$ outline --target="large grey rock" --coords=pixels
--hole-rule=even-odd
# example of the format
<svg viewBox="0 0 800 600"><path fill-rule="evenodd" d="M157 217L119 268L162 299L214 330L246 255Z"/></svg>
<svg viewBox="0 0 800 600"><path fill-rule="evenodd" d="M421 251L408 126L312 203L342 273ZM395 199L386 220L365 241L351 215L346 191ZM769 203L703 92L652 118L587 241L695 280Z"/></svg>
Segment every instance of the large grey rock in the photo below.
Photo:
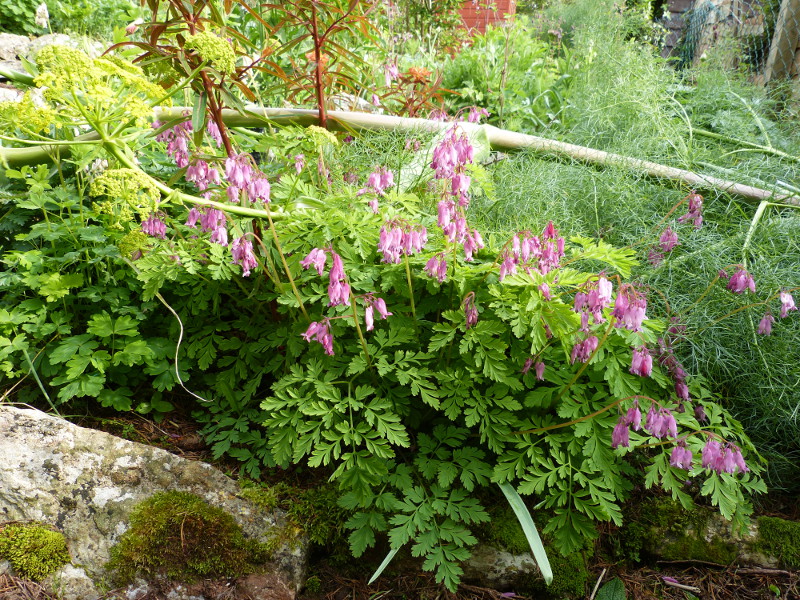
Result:
<svg viewBox="0 0 800 600"><path fill-rule="evenodd" d="M30 48L31 43L31 39L26 36L4 33L0 33L0 68L8 69L18 71L22 71L22 64L18 58L26 56Z"/></svg>
<svg viewBox="0 0 800 600"><path fill-rule="evenodd" d="M0 522L35 520L54 525L65 534L73 563L51 577L50 585L61 592L66 600L89 600L100 594L86 592L86 581L100 582L106 574L104 568L111 548L128 527L128 515L135 505L159 491L176 490L195 494L232 514L246 536L263 541L279 536L284 541L275 555L274 573L280 575L281 586L297 591L304 579L307 545L303 539L293 539L284 514L279 511L268 513L238 495L239 487L235 482L208 464L184 459L160 449L120 439L106 433L84 428L36 410L0 405ZM74 595L69 588L81 589Z"/></svg>
<svg viewBox="0 0 800 600"><path fill-rule="evenodd" d="M105 51L106 47L104 44L84 37L76 37L61 33L53 33L44 35L34 39L30 44L26 56L30 60L34 60L38 52L47 45L56 45L68 47L83 51L92 58L98 57Z"/></svg>

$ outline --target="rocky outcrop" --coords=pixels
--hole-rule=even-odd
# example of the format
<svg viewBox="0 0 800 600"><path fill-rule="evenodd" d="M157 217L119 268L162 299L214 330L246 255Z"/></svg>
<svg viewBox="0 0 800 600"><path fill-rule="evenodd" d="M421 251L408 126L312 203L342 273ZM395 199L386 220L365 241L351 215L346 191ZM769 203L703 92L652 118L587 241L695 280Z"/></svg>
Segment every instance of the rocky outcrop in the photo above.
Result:
<svg viewBox="0 0 800 600"><path fill-rule="evenodd" d="M281 511L267 512L241 497L237 483L208 464L181 458L163 450L117 438L109 434L84 428L36 410L0 405L0 523L10 521L39 521L56 527L65 535L73 562L50 578L49 583L67 599L86 600L100 596L95 586L106 579L105 567L111 548L128 527L128 516L135 505L159 491L174 490L192 493L232 515L246 536L264 542L279 540L270 573L278 578L266 578L283 589L296 591L303 581L306 553L305 540L296 539Z"/></svg>

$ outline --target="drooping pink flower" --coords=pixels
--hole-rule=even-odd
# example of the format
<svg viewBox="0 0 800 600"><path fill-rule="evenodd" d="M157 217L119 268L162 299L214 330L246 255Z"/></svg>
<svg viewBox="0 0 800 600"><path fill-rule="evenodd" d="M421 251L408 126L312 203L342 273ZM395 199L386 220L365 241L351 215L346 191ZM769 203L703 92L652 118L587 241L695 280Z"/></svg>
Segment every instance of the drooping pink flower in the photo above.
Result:
<svg viewBox="0 0 800 600"><path fill-rule="evenodd" d="M320 277L323 274L326 262L327 256L324 250L319 248L314 248L309 253L300 263L304 270L313 265Z"/></svg>
<svg viewBox="0 0 800 600"><path fill-rule="evenodd" d="M488 117L489 113L487 109L475 106L471 106L469 112L468 118L467 120L471 123L476 123L480 121L481 117Z"/></svg>
<svg viewBox="0 0 800 600"><path fill-rule="evenodd" d="M447 271L447 262L444 253L438 253L429 259L424 269L428 276L436 278L440 283L446 281Z"/></svg>
<svg viewBox="0 0 800 600"><path fill-rule="evenodd" d="M638 404L638 400L634 400L633 405L629 408L624 417L624 420L627 425L631 426L634 431L639 431L641 424L641 412Z"/></svg>
<svg viewBox="0 0 800 600"><path fill-rule="evenodd" d="M199 219L201 215L200 211L196 207L192 207L189 211L185 225L191 228L196 228L196 224Z"/></svg>
<svg viewBox="0 0 800 600"><path fill-rule="evenodd" d="M779 295L781 303L781 308L780 317L784 318L788 316L788 312L794 310L798 310L798 309L792 296L789 292L781 291Z"/></svg>
<svg viewBox="0 0 800 600"><path fill-rule="evenodd" d="M250 182L253 174L253 165L252 158L249 154L243 153L236 155L231 155L226 159L225 168L225 175L228 183L240 189L245 189Z"/></svg>
<svg viewBox="0 0 800 600"><path fill-rule="evenodd" d="M695 229L700 229L703 222L702 212L703 200L702 196L693 192L688 198L688 209L686 213L678 218L678 223L683 223L688 221L692 221Z"/></svg>
<svg viewBox="0 0 800 600"><path fill-rule="evenodd" d="M358 191L356 195L360 196L369 193L373 193L381 196L385 196L385 191L394 185L394 176L392 171L385 167L378 167L369 174L366 186Z"/></svg>
<svg viewBox="0 0 800 600"><path fill-rule="evenodd" d="M350 287L345 278L341 256L331 249L330 252L332 259L332 264L329 276L329 285L328 290L329 300L329 306L346 305L350 303Z"/></svg>
<svg viewBox="0 0 800 600"><path fill-rule="evenodd" d="M205 160L197 159L192 164L187 167L185 177L187 181L194 183L199 190L204 191L208 189L210 185L220 185L221 181L217 169L212 167Z"/></svg>
<svg viewBox="0 0 800 600"><path fill-rule="evenodd" d="M680 440L673 450L670 457L670 465L674 467L691 470L693 457L691 452L685 445L685 440Z"/></svg>
<svg viewBox="0 0 800 600"><path fill-rule="evenodd" d="M177 124L177 125L160 133L156 137L157 142L167 142L166 153L174 159L177 166L181 169L189 165L189 142L192 129L191 121L187 120ZM157 120L152 123L153 129L158 129L164 124Z"/></svg>
<svg viewBox="0 0 800 600"><path fill-rule="evenodd" d="M382 262L400 264L402 255L411 255L421 252L428 240L427 230L424 226L410 223L399 218L386 223L381 229L379 236L378 250L384 254Z"/></svg>
<svg viewBox="0 0 800 600"><path fill-rule="evenodd" d="M374 93L371 96L371 103L376 107L380 107L380 99L378 95Z"/></svg>
<svg viewBox="0 0 800 600"><path fill-rule="evenodd" d="M150 236L162 239L166 239L166 225L156 213L151 213L149 217L141 223L141 228L142 232Z"/></svg>
<svg viewBox="0 0 800 600"><path fill-rule="evenodd" d="M223 246L228 246L228 232L226 226L222 224L213 229L210 239L211 242Z"/></svg>
<svg viewBox="0 0 800 600"><path fill-rule="evenodd" d="M753 277L743 267L739 267L735 273L730 278L726 288L735 293L740 294L748 290L753 293L755 292L755 283Z"/></svg>
<svg viewBox="0 0 800 600"><path fill-rule="evenodd" d="M534 359L530 356L525 362L521 371L522 374L527 374L534 364Z"/></svg>
<svg viewBox="0 0 800 600"><path fill-rule="evenodd" d="M759 334L768 336L771 335L772 325L775 321L775 319L771 313L772 312L767 312L764 316L759 323L757 331Z"/></svg>
<svg viewBox="0 0 800 600"><path fill-rule="evenodd" d="M539 360L534 366L536 378L538 381L544 381L545 363Z"/></svg>
<svg viewBox="0 0 800 600"><path fill-rule="evenodd" d="M641 324L647 317L645 313L647 304L644 293L635 289L631 284L623 284L618 293L612 313L617 320L615 327L621 327L636 332L641 331Z"/></svg>
<svg viewBox="0 0 800 600"><path fill-rule="evenodd" d="M333 338L331 333L328 319L324 319L320 322L312 322L305 333L301 334L304 339L309 343L313 340L319 342L323 347L327 355L334 356L333 345Z"/></svg>
<svg viewBox="0 0 800 600"><path fill-rule="evenodd" d="M384 65L385 86L389 87L393 81L397 80L401 76L396 62L389 62Z"/></svg>
<svg viewBox="0 0 800 600"><path fill-rule="evenodd" d="M201 231L205 232L212 231L225 226L226 222L226 216L222 211L205 206L201 212L199 218Z"/></svg>
<svg viewBox="0 0 800 600"><path fill-rule="evenodd" d="M542 295L545 300L550 301L552 298L551 291L549 285L544 281L538 288Z"/></svg>
<svg viewBox="0 0 800 600"><path fill-rule="evenodd" d="M305 165L305 157L303 153L294 155L294 166L297 174L301 173Z"/></svg>
<svg viewBox="0 0 800 600"><path fill-rule="evenodd" d="M666 253L671 251L675 246L679 245L678 236L676 232L675 232L668 226L661 235L659 239L659 244L662 250Z"/></svg>
<svg viewBox="0 0 800 600"><path fill-rule="evenodd" d="M218 148L223 145L223 140L218 126L216 122L212 120L209 120L207 126L207 131L209 135L215 143Z"/></svg>
<svg viewBox="0 0 800 600"><path fill-rule="evenodd" d="M239 264L242 268L242 277L248 277L252 269L257 268L258 264L253 249L252 242L244 236L234 240L231 245L231 251L233 258L233 264Z"/></svg>
<svg viewBox="0 0 800 600"><path fill-rule="evenodd" d="M253 202L260 201L266 204L270 203L270 195L271 187L267 178L264 174L257 170L249 182L246 189L250 201Z"/></svg>
<svg viewBox="0 0 800 600"><path fill-rule="evenodd" d="M366 330L371 332L374 328L374 312L377 311L381 319L384 320L393 315L393 313L388 312L385 302L382 298L375 297L371 294L367 294L364 298L366 304L365 313Z"/></svg>
<svg viewBox="0 0 800 600"><path fill-rule="evenodd" d="M652 369L652 358L649 351L646 347L642 346L634 350L632 356L632 363L629 370L631 374L647 377L650 376Z"/></svg>
<svg viewBox="0 0 800 600"><path fill-rule="evenodd" d="M612 442L611 446L613 450L621 446L626 447L630 447L629 436L629 429L623 418L620 419L615 426L612 432Z"/></svg>
<svg viewBox="0 0 800 600"><path fill-rule="evenodd" d="M477 323L478 319L478 310L475 304L475 296L474 292L469 292L466 296L462 304L464 310L466 322L466 328L469 329Z"/></svg>
<svg viewBox="0 0 800 600"><path fill-rule="evenodd" d="M663 408L656 410L654 403L648 411L645 428L653 436L659 439L666 437L677 437L677 424L673 415L668 409Z"/></svg>
<svg viewBox="0 0 800 600"><path fill-rule="evenodd" d="M695 416L698 422L702 423L708 421L708 417L705 411L703 405L697 404L694 409Z"/></svg>
<svg viewBox="0 0 800 600"><path fill-rule="evenodd" d="M573 347L571 354L571 363L580 362L587 362L599 345L599 341L597 337L592 335L583 340L576 343Z"/></svg>

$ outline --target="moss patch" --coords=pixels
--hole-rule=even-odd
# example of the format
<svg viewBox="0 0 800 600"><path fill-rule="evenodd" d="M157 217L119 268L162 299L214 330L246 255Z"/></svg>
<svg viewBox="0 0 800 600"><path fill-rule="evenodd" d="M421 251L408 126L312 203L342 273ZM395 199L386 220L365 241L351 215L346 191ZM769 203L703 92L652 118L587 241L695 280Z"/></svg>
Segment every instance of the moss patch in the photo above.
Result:
<svg viewBox="0 0 800 600"><path fill-rule="evenodd" d="M720 564L729 564L736 559L738 552L734 543L716 536L707 541L704 536L712 511L699 505L689 512L677 502L668 497L658 497L647 501L642 508L640 522L646 529L643 535L643 550L664 560L698 560L714 562Z"/></svg>
<svg viewBox="0 0 800 600"><path fill-rule="evenodd" d="M594 553L590 540L584 549L573 553L565 557L553 547L547 536L543 536L543 541L554 576L550 586L546 586L541 578L520 582L519 592L531 593L537 598L548 599L585 598L587 581L590 576L587 566L587 559ZM519 554L530 552L530 547L518 519L512 509L507 504L490 509L491 520L477 530L480 539L491 545L513 554ZM538 527L547 521L545 514L535 514L533 518Z"/></svg>
<svg viewBox="0 0 800 600"><path fill-rule="evenodd" d="M245 539L240 528L231 515L220 509L212 506L193 494L172 491L157 494L139 504L130 515L130 528L111 550L111 559L106 567L113 573L114 584L123 585L129 583L137 576L152 579L162 577L189 582L205 577L234 577L253 572L270 557L270 545Z"/></svg>
<svg viewBox="0 0 800 600"><path fill-rule="evenodd" d="M757 520L758 526L759 540L756 545L756 549L772 556L779 558L782 567L790 569L800 569L800 522L791 521L773 517L761 517Z"/></svg>
<svg viewBox="0 0 800 600"><path fill-rule="evenodd" d="M41 581L62 566L71 561L64 536L60 533L38 524L10 524L0 527L0 558L7 560L19 577L36 581Z"/></svg>

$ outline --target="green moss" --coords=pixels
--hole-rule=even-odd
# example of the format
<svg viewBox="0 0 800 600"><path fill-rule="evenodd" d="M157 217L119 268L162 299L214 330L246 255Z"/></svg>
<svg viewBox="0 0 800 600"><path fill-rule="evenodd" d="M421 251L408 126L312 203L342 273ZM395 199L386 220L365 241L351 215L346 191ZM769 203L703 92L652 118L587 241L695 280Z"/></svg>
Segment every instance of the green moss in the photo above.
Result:
<svg viewBox="0 0 800 600"><path fill-rule="evenodd" d="M296 488L283 483L270 487L261 486L248 481L243 481L240 495L265 510L272 510L279 508L286 511L289 522L306 535L313 544L333 550L346 541L344 525L352 513L344 509L338 504L340 493L334 486L327 484L310 488Z"/></svg>
<svg viewBox="0 0 800 600"><path fill-rule="evenodd" d="M20 577L40 581L71 560L64 536L60 533L38 524L11 524L0 528L0 558L7 560Z"/></svg>
<svg viewBox="0 0 800 600"><path fill-rule="evenodd" d="M546 586L541 578L521 581L519 591L532 593L535 597L544 599L581 598L585 597L585 590L589 574L587 567L587 559L592 553L591 542L587 542L586 548L565 557L555 549L545 535L543 539L554 577L550 586ZM490 510L491 520L477 531L480 538L489 544L513 554L519 554L530 552L530 547L526 537L513 510L505 504ZM536 524L546 522L546 516L537 513L534 517Z"/></svg>
<svg viewBox="0 0 800 600"><path fill-rule="evenodd" d="M780 558L782 567L790 569L800 568L800 522L790 521L774 517L760 517L757 521L758 525L759 539L755 547L766 554Z"/></svg>
<svg viewBox="0 0 800 600"><path fill-rule="evenodd" d="M686 510L677 502L667 497L657 497L646 502L642 507L640 525L645 527L645 531L637 533L643 535L642 546L644 551L656 555L665 560L701 560L724 564L729 564L735 560L738 553L735 545L715 535L711 540L705 539L706 526L712 513L709 509L699 506L690 511Z"/></svg>
<svg viewBox="0 0 800 600"><path fill-rule="evenodd" d="M490 510L490 520L486 525L481 527L478 533L479 537L491 545L514 554L521 554L530 551L530 547L518 519L512 509L508 505Z"/></svg>
<svg viewBox="0 0 800 600"><path fill-rule="evenodd" d="M111 551L111 559L107 565L116 584L123 585L140 576L150 579L162 577L190 582L202 577L234 577L255 571L257 565L267 561L273 549L271 545L245 539L240 528L231 516L221 509L211 506L196 495L172 491L156 494L138 505L130 515L130 528Z"/></svg>

